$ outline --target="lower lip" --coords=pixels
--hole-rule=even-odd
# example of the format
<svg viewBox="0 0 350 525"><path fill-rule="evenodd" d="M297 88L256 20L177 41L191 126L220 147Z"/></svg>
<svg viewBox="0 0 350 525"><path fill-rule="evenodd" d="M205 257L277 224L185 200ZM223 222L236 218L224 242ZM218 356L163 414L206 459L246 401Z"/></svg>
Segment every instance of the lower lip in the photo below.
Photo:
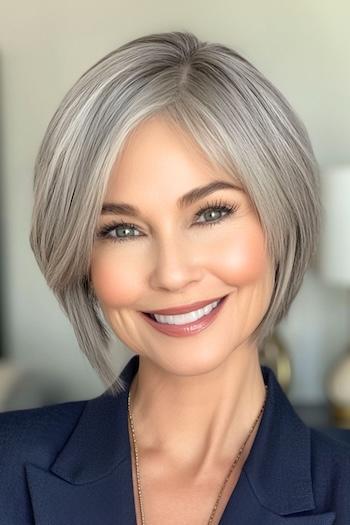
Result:
<svg viewBox="0 0 350 525"><path fill-rule="evenodd" d="M213 309L210 313L197 320L190 323L185 324L181 325L174 325L159 323L147 315L142 312L140 312L144 319L152 326L157 330L167 335L177 337L194 335L203 330L213 323L216 318L220 312L228 296L225 296L220 302L217 307Z"/></svg>

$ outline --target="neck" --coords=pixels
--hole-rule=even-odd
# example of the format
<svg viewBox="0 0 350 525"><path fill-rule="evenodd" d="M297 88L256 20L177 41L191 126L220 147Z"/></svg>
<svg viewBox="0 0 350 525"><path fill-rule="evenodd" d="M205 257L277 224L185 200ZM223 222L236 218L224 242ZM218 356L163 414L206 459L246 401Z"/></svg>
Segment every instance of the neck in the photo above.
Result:
<svg viewBox="0 0 350 525"><path fill-rule="evenodd" d="M219 366L207 373L194 376L182 376L169 373L144 356L139 356L139 368L130 388L131 406L138 449L142 455L156 455L164 458L178 468L179 464L199 477L209 471L214 466L226 464L237 454L244 443L265 401L265 387L256 348L239 347ZM240 462L243 464L250 450L260 423L261 416L244 449Z"/></svg>

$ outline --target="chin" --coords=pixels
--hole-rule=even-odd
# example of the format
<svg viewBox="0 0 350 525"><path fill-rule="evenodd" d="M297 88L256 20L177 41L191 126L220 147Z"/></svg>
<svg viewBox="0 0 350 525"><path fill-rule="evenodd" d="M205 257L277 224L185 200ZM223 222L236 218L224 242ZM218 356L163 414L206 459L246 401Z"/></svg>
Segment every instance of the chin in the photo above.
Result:
<svg viewBox="0 0 350 525"><path fill-rule="evenodd" d="M179 376L197 376L209 373L213 371L222 364L229 356L223 352L213 351L212 349L205 351L191 352L191 344L186 348L175 355L171 353L163 354L160 356L148 358L159 367L168 373ZM231 354L232 350L228 353Z"/></svg>

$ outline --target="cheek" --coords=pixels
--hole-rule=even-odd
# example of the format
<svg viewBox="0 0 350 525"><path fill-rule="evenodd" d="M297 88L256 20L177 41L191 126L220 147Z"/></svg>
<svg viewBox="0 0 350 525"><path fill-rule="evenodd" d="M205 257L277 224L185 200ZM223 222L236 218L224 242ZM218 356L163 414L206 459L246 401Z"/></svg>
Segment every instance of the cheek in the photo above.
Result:
<svg viewBox="0 0 350 525"><path fill-rule="evenodd" d="M264 237L259 225L254 222L236 229L228 235L225 234L216 240L214 247L211 243L210 250L204 249L205 257L209 257L206 262L213 272L222 280L233 287L248 285L262 278L268 270L268 259L265 252ZM97 296L99 300L106 308L110 307L117 308L140 301L140 290L144 288L143 276L140 270L140 253L136 250L133 255L131 250L118 250L118 256L116 256L116 248L112 247L101 247L94 252L91 265L91 280Z"/></svg>
<svg viewBox="0 0 350 525"><path fill-rule="evenodd" d="M140 284L138 281L139 272L137 270L138 265L136 260L134 265L133 261L130 257L130 252L126 260L119 254L118 259L113 248L111 250L103 249L93 256L91 266L91 280L96 294L98 298L106 307L111 306L116 307L131 303L137 300L140 290Z"/></svg>
<svg viewBox="0 0 350 525"><path fill-rule="evenodd" d="M221 254L218 260L218 266L223 280L233 286L237 286L251 283L265 275L268 268L268 260L265 249L263 233L258 226L248 228L246 227L241 230L236 230L230 238L226 238L222 246L219 246L216 252Z"/></svg>

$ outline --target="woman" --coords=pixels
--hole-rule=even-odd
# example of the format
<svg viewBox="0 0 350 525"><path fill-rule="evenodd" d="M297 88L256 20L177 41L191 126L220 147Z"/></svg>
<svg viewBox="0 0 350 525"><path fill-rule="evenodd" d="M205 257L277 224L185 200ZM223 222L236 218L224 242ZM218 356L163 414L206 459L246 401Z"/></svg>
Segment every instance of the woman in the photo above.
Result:
<svg viewBox="0 0 350 525"><path fill-rule="evenodd" d="M206 524L273 525L344 525L350 523L350 448L305 425L298 417L270 368L259 365L259 347L288 311L317 247L321 211L317 165L305 128L279 91L251 64L227 46L200 41L191 32L151 34L126 43L96 63L71 87L49 124L36 161L31 246L43 274L74 327L80 347L108 389L99 398L1 414L1 514L6 524L202 525ZM108 343L116 335L134 354L117 379L114 375Z"/></svg>

